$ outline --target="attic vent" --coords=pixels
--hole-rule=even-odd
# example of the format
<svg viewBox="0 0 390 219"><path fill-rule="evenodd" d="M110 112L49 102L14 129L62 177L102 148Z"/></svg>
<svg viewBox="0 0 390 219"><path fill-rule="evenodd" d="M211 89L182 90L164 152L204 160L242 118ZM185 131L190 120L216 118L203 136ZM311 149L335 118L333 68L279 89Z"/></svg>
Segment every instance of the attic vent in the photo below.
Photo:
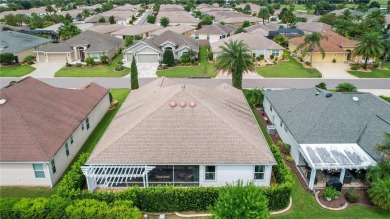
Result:
<svg viewBox="0 0 390 219"><path fill-rule="evenodd" d="M351 98L354 100L352 101L358 102L359 100L359 98L355 96Z"/></svg>
<svg viewBox="0 0 390 219"><path fill-rule="evenodd" d="M320 93L318 90L315 95L318 96Z"/></svg>
<svg viewBox="0 0 390 219"><path fill-rule="evenodd" d="M327 93L325 96L329 98L330 97L332 96L332 93Z"/></svg>
<svg viewBox="0 0 390 219"><path fill-rule="evenodd" d="M0 99L0 105L4 105L6 103L6 99Z"/></svg>
<svg viewBox="0 0 390 219"><path fill-rule="evenodd" d="M190 107L192 108L196 107L196 102L195 101L191 101L189 104Z"/></svg>
<svg viewBox="0 0 390 219"><path fill-rule="evenodd" d="M171 103L170 101L170 106L172 109L176 107L177 105L178 104L174 101L172 101Z"/></svg>
<svg viewBox="0 0 390 219"><path fill-rule="evenodd" d="M180 107L184 108L184 106L185 108L187 104L185 103L187 102L182 101L181 103L180 101Z"/></svg>

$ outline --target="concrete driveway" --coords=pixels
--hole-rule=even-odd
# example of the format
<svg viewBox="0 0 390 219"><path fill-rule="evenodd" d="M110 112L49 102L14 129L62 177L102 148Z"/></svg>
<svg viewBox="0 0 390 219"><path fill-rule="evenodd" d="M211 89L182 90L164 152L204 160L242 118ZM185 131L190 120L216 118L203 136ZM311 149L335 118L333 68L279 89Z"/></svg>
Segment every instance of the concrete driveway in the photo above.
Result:
<svg viewBox="0 0 390 219"><path fill-rule="evenodd" d="M159 63L137 63L138 77L139 78L151 78L158 77L157 74L156 74ZM127 67L130 67L130 62L125 62L123 65ZM129 74L123 77L127 78L130 78L130 74Z"/></svg>
<svg viewBox="0 0 390 219"><path fill-rule="evenodd" d="M348 73L347 70L349 67L349 65L344 63L313 63L312 65L322 74L322 78L330 78L347 79L358 78Z"/></svg>
<svg viewBox="0 0 390 219"><path fill-rule="evenodd" d="M61 62L41 62L31 65L37 69L28 75L36 78L54 78L55 73L63 67L65 66L65 63Z"/></svg>

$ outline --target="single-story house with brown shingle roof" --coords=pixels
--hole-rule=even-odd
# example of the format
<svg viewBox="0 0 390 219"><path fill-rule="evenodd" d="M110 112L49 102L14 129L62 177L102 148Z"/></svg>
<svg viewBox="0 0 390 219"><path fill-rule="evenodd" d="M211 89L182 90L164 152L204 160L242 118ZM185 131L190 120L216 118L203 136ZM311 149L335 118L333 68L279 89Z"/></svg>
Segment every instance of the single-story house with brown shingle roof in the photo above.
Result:
<svg viewBox="0 0 390 219"><path fill-rule="evenodd" d="M353 53L354 49L356 48L357 42L349 39L338 34L330 30L327 30L320 33L327 38L322 40L320 42L321 47L325 50L325 56L323 59L319 48L316 46L314 47L313 52L312 63L318 63L320 62L325 63L331 63L335 59L337 63L341 63L349 61L358 62L362 60L362 56L358 56ZM298 57L302 56L302 51L296 51L297 47L304 42L304 36L300 37L289 39L289 49L295 52ZM302 57L304 61L310 61L310 53L303 57Z"/></svg>
<svg viewBox="0 0 390 219"><path fill-rule="evenodd" d="M327 24L320 22L298 22L296 28L301 30L305 32L306 34L316 32L322 32L327 30L331 30L331 26Z"/></svg>
<svg viewBox="0 0 390 219"><path fill-rule="evenodd" d="M44 46L36 50L35 53L37 54L36 59L39 62L61 62L65 63L69 61L78 62L84 62L86 57L93 57L96 61L100 61L100 56L107 56L110 60L114 58L120 51L120 49L124 47L124 40L104 34L95 32L93 31L87 30L61 43L52 44Z"/></svg>
<svg viewBox="0 0 390 219"><path fill-rule="evenodd" d="M46 186L51 187L56 183L92 132L108 110L110 103L108 90L96 84L92 83L80 89L66 89L53 87L30 76L0 90L0 119L1 123L0 136L0 186Z"/></svg>
<svg viewBox="0 0 390 219"><path fill-rule="evenodd" d="M179 59L184 54L189 52L189 49L199 53L199 46L198 42L194 39L172 31L168 30L161 34L161 35L142 40L134 44L127 48L123 51L124 55L124 62L132 62L133 54L138 62L149 63L157 63L162 60L164 51L168 49L172 50L175 59ZM197 54L194 56L197 57Z"/></svg>
<svg viewBox="0 0 390 219"><path fill-rule="evenodd" d="M246 44L247 44L252 51L255 56L258 57L261 55L264 55L264 58L268 58L272 55L275 57L282 57L284 49L283 47L271 40L265 37L255 33L240 33L210 44L211 50L213 53L214 60L222 51L221 47L219 46L223 46L225 42L229 42L231 40L241 40Z"/></svg>
<svg viewBox="0 0 390 219"><path fill-rule="evenodd" d="M207 40L211 43L215 42L230 36L231 35L232 35L237 28L235 26L226 24L226 25L217 24L213 24L211 25L206 25L202 26L202 28L194 32L194 33L193 37L198 40Z"/></svg>
<svg viewBox="0 0 390 219"><path fill-rule="evenodd" d="M124 187L138 185L144 187L169 184L176 186L223 186L234 181L254 182L257 186L270 186L272 167L276 162L271 151L241 90L235 88L225 83L216 85L211 88L202 87L189 84L176 83L173 79L159 78L137 90L133 91L125 101L92 153L82 170L87 180L88 189L92 191L98 187Z"/></svg>

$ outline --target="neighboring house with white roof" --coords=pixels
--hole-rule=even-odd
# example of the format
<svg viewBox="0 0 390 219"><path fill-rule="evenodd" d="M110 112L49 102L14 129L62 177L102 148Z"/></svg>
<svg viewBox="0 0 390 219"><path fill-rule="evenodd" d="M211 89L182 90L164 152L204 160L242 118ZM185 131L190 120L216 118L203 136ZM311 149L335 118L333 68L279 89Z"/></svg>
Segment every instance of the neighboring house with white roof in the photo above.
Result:
<svg viewBox="0 0 390 219"><path fill-rule="evenodd" d="M26 56L35 56L34 51L47 44L51 44L52 41L49 39L31 35L23 33L12 31L0 31L0 54L7 53L11 53L18 57L18 62L22 62Z"/></svg>
<svg viewBox="0 0 390 219"><path fill-rule="evenodd" d="M202 26L202 28L194 32L193 37L197 40L207 40L211 43L213 43L234 34L234 32L237 28L235 26L229 25L213 24L211 25L206 25Z"/></svg>
<svg viewBox="0 0 390 219"><path fill-rule="evenodd" d="M127 48L123 51L124 55L124 60L127 62L132 62L133 54L138 62L148 63L157 63L162 60L164 51L168 49L172 50L175 59L179 59L184 54L189 52L189 49L199 53L199 46L197 41L192 38L183 36L183 35L169 30L165 32L158 36L142 40Z"/></svg>
<svg viewBox="0 0 390 219"><path fill-rule="evenodd" d="M224 186L235 181L253 182L256 186L270 186L272 167L276 162L242 91L225 83L216 85L211 88L202 87L189 84L180 84L171 79L165 78L160 78L132 92L123 104L91 154L85 165L81 168L87 180L88 189L92 191L99 187L124 187L137 185L143 187L162 185L185 186Z"/></svg>
<svg viewBox="0 0 390 219"><path fill-rule="evenodd" d="M132 26L127 26L124 28L117 31L111 33L111 35L121 39L125 39L127 35L128 36L138 36L136 35L142 36L142 38L150 37L149 36L149 34L154 31L162 28L163 27L153 24L148 24L144 25Z"/></svg>
<svg viewBox="0 0 390 219"><path fill-rule="evenodd" d="M99 33L87 30L63 42L47 45L40 48L35 51L37 55L36 58L37 62L63 62L64 64L69 61L84 62L86 57L93 57L95 61L100 61L100 56L108 56L109 60L113 59L120 51L120 49L124 47L124 41L115 37L110 36L106 34Z"/></svg>
<svg viewBox="0 0 390 219"><path fill-rule="evenodd" d="M268 58L272 55L275 57L282 57L284 49L283 47L271 40L267 38L257 34L253 33L240 33L210 44L211 51L213 54L214 60L222 51L221 47L219 46L223 46L225 42L229 42L231 40L236 40L240 41L241 40L246 44L248 45L252 52L257 57L264 54L264 58Z"/></svg>
<svg viewBox="0 0 390 219"><path fill-rule="evenodd" d="M53 187L60 178L94 129L106 113L110 105L109 90L93 83L79 89L67 89L54 87L31 77L27 77L0 90L0 119L1 123L0 136L0 186L42 186Z"/></svg>
<svg viewBox="0 0 390 219"><path fill-rule="evenodd" d="M332 93L322 89L310 88L308 89L294 89L264 92L263 109L276 129L278 134L284 143L291 145L291 155L308 184L310 188L325 186L320 184L321 178L330 179L324 174L330 171L339 173L337 181L348 184L348 180L355 182L360 179L364 180L364 175L368 167L384 159L376 150L374 145L384 143L384 132L390 133L390 104L370 93ZM344 181L346 176L350 178Z"/></svg>

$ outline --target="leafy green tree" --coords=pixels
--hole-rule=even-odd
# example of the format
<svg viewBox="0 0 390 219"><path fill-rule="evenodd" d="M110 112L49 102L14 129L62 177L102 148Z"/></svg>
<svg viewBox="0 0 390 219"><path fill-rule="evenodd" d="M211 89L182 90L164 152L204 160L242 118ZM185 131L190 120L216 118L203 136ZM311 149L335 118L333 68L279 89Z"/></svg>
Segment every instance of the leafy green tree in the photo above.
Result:
<svg viewBox="0 0 390 219"><path fill-rule="evenodd" d="M105 23L106 21L104 17L100 17L98 21L98 23Z"/></svg>
<svg viewBox="0 0 390 219"><path fill-rule="evenodd" d="M380 6L379 2L375 1L372 1L371 3L370 1L369 8L380 8Z"/></svg>
<svg viewBox="0 0 390 219"><path fill-rule="evenodd" d="M111 15L108 20L110 24L115 24L116 22L115 17L112 15Z"/></svg>
<svg viewBox="0 0 390 219"><path fill-rule="evenodd" d="M384 156L388 159L390 159L390 133L385 132L384 135L384 140L382 144L377 144L376 147L377 151L384 154ZM390 162L389 164L389 170L388 172L390 178Z"/></svg>
<svg viewBox="0 0 390 219"><path fill-rule="evenodd" d="M4 19L4 23L8 25L14 26L18 26L19 24L18 20L16 16L12 14L7 14L9 15L5 15L3 19Z"/></svg>
<svg viewBox="0 0 390 219"><path fill-rule="evenodd" d="M163 27L167 27L168 26L170 22L169 18L165 17L162 17L160 21L160 25Z"/></svg>
<svg viewBox="0 0 390 219"><path fill-rule="evenodd" d="M302 55L303 57L306 56L307 53L310 53L310 66L312 63L312 61L313 51L316 46L320 51L323 59L325 56L325 52L321 45L321 40L326 39L327 41L327 37L319 33L315 32L311 33L313 34L307 34L304 39L304 42L297 47L296 50L301 50Z"/></svg>
<svg viewBox="0 0 390 219"><path fill-rule="evenodd" d="M91 14L89 10L85 9L82 11L82 17L83 15L84 19L90 16Z"/></svg>
<svg viewBox="0 0 390 219"><path fill-rule="evenodd" d="M62 39L68 39L73 37L81 33L81 31L74 23L70 22L66 22L58 28L58 36Z"/></svg>
<svg viewBox="0 0 390 219"><path fill-rule="evenodd" d="M269 19L270 15L270 13L267 7L263 8L261 8L258 14L258 18L259 17L263 19L263 24L265 24L265 19Z"/></svg>
<svg viewBox="0 0 390 219"><path fill-rule="evenodd" d="M319 22L325 23L332 26L336 23L336 20L337 18L335 14L324 14L326 15L322 15L319 19Z"/></svg>
<svg viewBox="0 0 390 219"><path fill-rule="evenodd" d="M323 82L322 82L318 84L314 87L319 88L325 90L327 90L327 87L325 83Z"/></svg>
<svg viewBox="0 0 390 219"><path fill-rule="evenodd" d="M383 41L379 33L373 32L366 32L363 36L358 39L358 43L354 51L355 54L363 56L365 58L364 67L366 70L367 66L367 62L369 58L379 57L383 52L384 50Z"/></svg>
<svg viewBox="0 0 390 219"><path fill-rule="evenodd" d="M367 12L368 10L368 6L366 5L368 4L360 3L356 9L358 11L363 12Z"/></svg>
<svg viewBox="0 0 390 219"><path fill-rule="evenodd" d="M371 188L367 190L368 194L371 199L371 202L380 207L386 210L390 210L390 177L388 177L384 179L371 184Z"/></svg>
<svg viewBox="0 0 390 219"><path fill-rule="evenodd" d="M13 210L18 218L45 218L45 217L48 213L47 208L48 204L48 200L45 198L34 198L36 199L28 198L23 198L13 206Z"/></svg>
<svg viewBox="0 0 390 219"><path fill-rule="evenodd" d="M126 36L125 41L125 46L127 47L133 44L133 37L129 36Z"/></svg>
<svg viewBox="0 0 390 219"><path fill-rule="evenodd" d="M340 14L341 19L346 20L352 20L352 12L348 9L347 9L343 11L341 15Z"/></svg>
<svg viewBox="0 0 390 219"><path fill-rule="evenodd" d="M312 10L314 6L312 2L307 2L305 5L305 7L308 13Z"/></svg>
<svg viewBox="0 0 390 219"><path fill-rule="evenodd" d="M345 37L349 36L351 31L353 31L353 27L354 23L350 20L341 19L337 19L336 22L337 23L333 26L336 28L336 32Z"/></svg>
<svg viewBox="0 0 390 219"><path fill-rule="evenodd" d="M232 85L240 90L242 86L242 79L243 73L254 69L254 64L251 49L242 41L234 41L230 40L230 41L224 43L220 48L222 49L222 53L217 56L216 60L215 67L217 71L224 71L228 74L232 74Z"/></svg>
<svg viewBox="0 0 390 219"><path fill-rule="evenodd" d="M15 61L15 56L11 53L3 53L1 54L0 55L0 63L8 65L9 64L14 61Z"/></svg>
<svg viewBox="0 0 390 219"><path fill-rule="evenodd" d="M131 66L131 89L134 90L139 88L138 77L138 72L136 63L135 56L133 56Z"/></svg>
<svg viewBox="0 0 390 219"><path fill-rule="evenodd" d="M164 53L163 54L163 64L165 64L170 67L175 65L175 62L174 55L171 49L165 49Z"/></svg>
<svg viewBox="0 0 390 219"><path fill-rule="evenodd" d="M51 5L47 5L45 11L49 14L50 14L54 12L55 12L55 10Z"/></svg>
<svg viewBox="0 0 390 219"><path fill-rule="evenodd" d="M228 184L225 189L220 192L218 199L215 205L212 209L213 214L216 219L254 218L258 218L265 219L269 218L268 201L264 194L262 194L261 190L252 183L246 185L240 180L235 184L233 183L232 185Z"/></svg>
<svg viewBox="0 0 390 219"><path fill-rule="evenodd" d="M278 35L274 37L274 41L280 45L284 47L287 47L288 43L288 40L286 36L284 35Z"/></svg>
<svg viewBox="0 0 390 219"><path fill-rule="evenodd" d="M388 60L388 58L390 50L390 39L385 39L387 40L383 40L384 53L383 54L383 60L386 61Z"/></svg>
<svg viewBox="0 0 390 219"><path fill-rule="evenodd" d="M245 28L250 26L251 24L249 21L245 20L242 25L242 28Z"/></svg>
<svg viewBox="0 0 390 219"><path fill-rule="evenodd" d="M341 83L336 86L336 92L357 92L357 87L354 85L350 83L346 82L342 83Z"/></svg>
<svg viewBox="0 0 390 219"><path fill-rule="evenodd" d="M156 21L156 17L152 15L148 15L147 18L147 23L154 24Z"/></svg>
<svg viewBox="0 0 390 219"><path fill-rule="evenodd" d="M72 16L68 13L66 13L65 18L65 20L63 21L68 22L73 22L73 20Z"/></svg>
<svg viewBox="0 0 390 219"><path fill-rule="evenodd" d="M80 13L78 13L76 17L77 21L82 21L84 19L82 14Z"/></svg>
<svg viewBox="0 0 390 219"><path fill-rule="evenodd" d="M61 198L57 197L53 197L49 199L48 198L48 202L47 209L48 213L45 217L45 219L56 219L67 218L66 215L66 210L65 212L66 207L72 204L72 200L70 199Z"/></svg>
<svg viewBox="0 0 390 219"><path fill-rule="evenodd" d="M382 25L386 22L386 19L384 13L383 15L379 9L378 9L376 10L375 10L369 13L366 17L368 19L370 18L376 20Z"/></svg>
<svg viewBox="0 0 390 219"><path fill-rule="evenodd" d="M17 14L16 13L15 18L19 24L19 26L22 26L23 25L23 21L24 23L28 18L28 16L24 14Z"/></svg>
<svg viewBox="0 0 390 219"><path fill-rule="evenodd" d="M268 4L267 6L266 4L266 8L268 9L270 15L274 15L275 11L275 9L271 6L273 5Z"/></svg>

